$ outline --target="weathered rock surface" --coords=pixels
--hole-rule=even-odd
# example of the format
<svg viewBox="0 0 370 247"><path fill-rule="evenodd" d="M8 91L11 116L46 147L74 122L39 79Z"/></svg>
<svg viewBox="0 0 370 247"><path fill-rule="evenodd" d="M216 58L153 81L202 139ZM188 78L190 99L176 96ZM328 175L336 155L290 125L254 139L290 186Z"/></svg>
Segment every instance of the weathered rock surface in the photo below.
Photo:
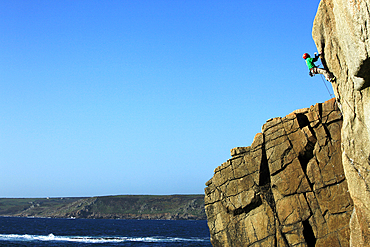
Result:
<svg viewBox="0 0 370 247"><path fill-rule="evenodd" d="M342 164L341 137L342 117L334 99L324 103L296 111L283 118L275 118L268 120L262 128L262 133L257 134L251 146L231 149L232 158L215 169L214 176L206 183L205 196L205 206L213 247L242 246L349 246L349 223L353 208L353 204L349 194Z"/></svg>
<svg viewBox="0 0 370 247"><path fill-rule="evenodd" d="M342 141L342 153L343 165L351 197L354 203L354 209L351 220L351 246L370 246L370 129L370 25L370 0L321 0L315 19L313 30L313 35L318 51L322 53L327 67L336 77L337 81L332 84L337 100L340 104L343 115L343 126L341 135Z"/></svg>

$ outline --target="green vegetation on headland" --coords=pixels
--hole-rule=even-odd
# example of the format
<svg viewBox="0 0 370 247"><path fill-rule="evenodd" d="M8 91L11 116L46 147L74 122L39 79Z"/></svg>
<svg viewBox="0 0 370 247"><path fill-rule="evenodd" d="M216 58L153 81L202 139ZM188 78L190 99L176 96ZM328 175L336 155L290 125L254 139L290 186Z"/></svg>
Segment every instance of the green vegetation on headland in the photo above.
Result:
<svg viewBox="0 0 370 247"><path fill-rule="evenodd" d="M0 198L0 216L38 217L67 218L119 219L158 219L181 220L206 220L204 208L204 195L166 195L162 196L154 195L123 195L120 196L84 197L48 198Z"/></svg>

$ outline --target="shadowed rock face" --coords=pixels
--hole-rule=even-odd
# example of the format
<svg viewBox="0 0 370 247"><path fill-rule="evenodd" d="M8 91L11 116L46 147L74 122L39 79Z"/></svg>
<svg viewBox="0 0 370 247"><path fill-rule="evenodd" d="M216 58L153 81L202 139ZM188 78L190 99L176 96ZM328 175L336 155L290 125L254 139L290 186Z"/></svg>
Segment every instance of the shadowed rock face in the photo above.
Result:
<svg viewBox="0 0 370 247"><path fill-rule="evenodd" d="M315 19L313 29L313 37L319 52L323 53L327 68L336 75L337 81L332 84L337 100L340 104L343 115L343 124L341 136L342 142L342 155L343 165L351 197L354 203L354 209L351 219L351 246L370 246L370 148L370 38L370 0L321 0Z"/></svg>
<svg viewBox="0 0 370 247"><path fill-rule="evenodd" d="M231 149L232 158L215 169L214 176L206 183L205 196L205 206L213 247L242 246L349 246L349 222L353 208L353 204L349 194L342 164L341 139L342 116L334 99L324 103L296 111L283 118L270 119L262 128L262 133L257 134L251 146Z"/></svg>

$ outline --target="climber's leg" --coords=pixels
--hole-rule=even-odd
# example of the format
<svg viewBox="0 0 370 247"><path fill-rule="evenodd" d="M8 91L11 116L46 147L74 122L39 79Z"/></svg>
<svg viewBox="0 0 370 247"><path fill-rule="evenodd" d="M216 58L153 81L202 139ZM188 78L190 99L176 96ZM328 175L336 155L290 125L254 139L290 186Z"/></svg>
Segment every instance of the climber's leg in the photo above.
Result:
<svg viewBox="0 0 370 247"><path fill-rule="evenodd" d="M332 74L327 71L327 70L319 68L314 68L312 69L315 74L322 74L324 75L326 80L330 82L334 80L334 76L330 75Z"/></svg>

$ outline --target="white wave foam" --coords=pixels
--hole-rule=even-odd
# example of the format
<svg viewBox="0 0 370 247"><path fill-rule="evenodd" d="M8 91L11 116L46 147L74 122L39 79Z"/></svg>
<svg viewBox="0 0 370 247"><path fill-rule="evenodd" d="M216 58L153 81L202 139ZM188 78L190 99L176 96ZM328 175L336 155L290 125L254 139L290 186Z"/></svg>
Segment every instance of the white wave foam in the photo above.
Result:
<svg viewBox="0 0 370 247"><path fill-rule="evenodd" d="M198 242L209 241L209 239L193 238L185 238L163 237L158 236L150 237L109 237L105 236L101 237L83 236L56 236L52 233L48 235L30 235L26 234L22 235L14 234L0 234L0 241L20 241L25 242L35 241L70 242L93 243L111 243L116 242L114 243L121 242Z"/></svg>

